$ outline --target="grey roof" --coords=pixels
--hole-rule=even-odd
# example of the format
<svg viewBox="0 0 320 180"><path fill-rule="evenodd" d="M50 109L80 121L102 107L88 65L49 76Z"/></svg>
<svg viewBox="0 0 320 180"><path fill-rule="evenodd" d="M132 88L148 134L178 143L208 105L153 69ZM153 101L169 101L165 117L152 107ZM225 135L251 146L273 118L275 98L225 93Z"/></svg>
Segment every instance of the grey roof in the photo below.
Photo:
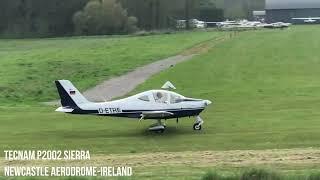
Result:
<svg viewBox="0 0 320 180"><path fill-rule="evenodd" d="M298 9L315 8L320 8L320 0L266 0L266 9Z"/></svg>

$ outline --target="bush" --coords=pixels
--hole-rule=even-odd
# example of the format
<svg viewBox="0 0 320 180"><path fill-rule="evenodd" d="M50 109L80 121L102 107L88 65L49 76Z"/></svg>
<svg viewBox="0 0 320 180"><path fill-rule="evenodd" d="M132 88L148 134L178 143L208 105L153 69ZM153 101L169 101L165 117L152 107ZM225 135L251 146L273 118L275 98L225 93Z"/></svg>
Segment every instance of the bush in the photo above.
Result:
<svg viewBox="0 0 320 180"><path fill-rule="evenodd" d="M308 180L320 180L320 172L316 173L312 173L307 179Z"/></svg>
<svg viewBox="0 0 320 180"><path fill-rule="evenodd" d="M145 31L143 30L135 32L134 35L139 36L146 36L157 35L168 34L172 34L177 33L173 30L167 29L169 30L159 30Z"/></svg>
<svg viewBox="0 0 320 180"><path fill-rule="evenodd" d="M228 176L224 176L214 171L209 171L205 173L201 178L203 180L239 180L239 178L235 176L230 175Z"/></svg>
<svg viewBox="0 0 320 180"><path fill-rule="evenodd" d="M203 175L201 179L204 180L221 180L222 178L218 173L211 171L209 171L207 172Z"/></svg>
<svg viewBox="0 0 320 180"><path fill-rule="evenodd" d="M115 0L90 0L86 5L83 10L76 12L73 17L73 22L75 26L75 34L80 35L102 35L121 34L125 34L134 32L138 30L137 25L138 19L132 16L128 16L127 11L123 8L121 4Z"/></svg>

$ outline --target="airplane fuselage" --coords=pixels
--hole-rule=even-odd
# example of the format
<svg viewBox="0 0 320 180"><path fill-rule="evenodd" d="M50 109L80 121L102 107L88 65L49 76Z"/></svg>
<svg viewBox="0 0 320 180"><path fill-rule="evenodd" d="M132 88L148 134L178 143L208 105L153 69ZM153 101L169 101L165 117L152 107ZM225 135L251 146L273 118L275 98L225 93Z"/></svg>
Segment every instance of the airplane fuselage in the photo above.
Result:
<svg viewBox="0 0 320 180"><path fill-rule="evenodd" d="M150 98L150 102L143 101L138 99L141 95L137 95L133 96L123 99L109 102L95 103L86 103L78 105L80 108L74 108L74 110L68 113L77 114L86 114L104 116L122 117L133 118L140 118L144 112L159 111L164 111L172 113L172 115L166 117L166 119L177 118L182 117L195 116L199 115L205 108L206 104L206 100L201 100L188 98L187 101L180 102L171 104L168 102L159 103ZM147 119L160 119L157 117L150 117Z"/></svg>
<svg viewBox="0 0 320 180"><path fill-rule="evenodd" d="M204 100L200 99L188 98L174 92L165 90L152 90L143 92L126 98L113 101L96 103L88 101L73 85L69 80L59 80L55 81L60 98L62 106L56 109L57 112L60 112L74 114L81 114L103 116L123 117L141 119L139 120L148 119L157 119L157 124L149 128L149 130L163 132L165 128L165 124L160 121L175 118L176 118L177 123L181 117L195 116L195 122L193 126L193 130L201 130L201 127L204 121L200 118L199 114L209 105L213 102L209 100ZM162 87L171 86L171 82L168 82Z"/></svg>

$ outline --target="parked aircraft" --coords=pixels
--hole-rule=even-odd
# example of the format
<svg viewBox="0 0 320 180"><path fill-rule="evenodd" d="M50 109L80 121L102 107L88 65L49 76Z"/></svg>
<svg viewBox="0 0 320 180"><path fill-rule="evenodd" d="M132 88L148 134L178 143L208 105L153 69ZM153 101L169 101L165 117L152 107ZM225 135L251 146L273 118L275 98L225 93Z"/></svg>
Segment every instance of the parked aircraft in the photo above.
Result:
<svg viewBox="0 0 320 180"><path fill-rule="evenodd" d="M218 22L205 22L208 24L216 24L217 27L221 29L256 29L262 27L263 27L263 23L262 23L258 21L249 21L245 19L244 20L232 21L226 20L228 21Z"/></svg>
<svg viewBox="0 0 320 180"><path fill-rule="evenodd" d="M207 25L214 24L219 28L225 27L228 26L233 26L240 25L240 23L236 21L232 21L226 20L227 21L219 22L205 22Z"/></svg>
<svg viewBox="0 0 320 180"><path fill-rule="evenodd" d="M287 28L292 25L291 23L277 22L276 23L266 24L263 25L264 28L279 28L284 29L282 28Z"/></svg>
<svg viewBox="0 0 320 180"><path fill-rule="evenodd" d="M190 19L189 21L189 25L191 28L195 28L202 29L207 27L207 24L203 21L202 21L195 19ZM176 23L177 23L176 26L177 29L185 29L186 27L187 21L185 20L177 20Z"/></svg>
<svg viewBox="0 0 320 180"><path fill-rule="evenodd" d="M294 20L303 20L304 23L314 23L318 20L320 20L320 17L310 17L308 18L291 18Z"/></svg>
<svg viewBox="0 0 320 180"><path fill-rule="evenodd" d="M165 83L161 90L150 90L122 99L106 102L101 102L97 103L88 101L70 81L66 80L59 80L55 82L61 101L62 106L55 110L58 112L77 114L83 114L103 116L109 116L134 118L142 120L147 119L153 119L158 122L150 127L148 130L163 133L167 125L161 121L175 118L177 123L181 117L195 117L195 122L193 126L193 130L201 130L203 122L199 115L206 107L212 103L210 100L197 99L185 97L179 94L165 89L175 89L172 83L169 82Z"/></svg>
<svg viewBox="0 0 320 180"><path fill-rule="evenodd" d="M278 22L269 24L267 24L257 21L240 20L238 21L227 21L229 20L222 22L206 22L207 24L209 23L216 24L218 28L225 29L248 29L267 28L286 28L292 25L291 24L291 23Z"/></svg>

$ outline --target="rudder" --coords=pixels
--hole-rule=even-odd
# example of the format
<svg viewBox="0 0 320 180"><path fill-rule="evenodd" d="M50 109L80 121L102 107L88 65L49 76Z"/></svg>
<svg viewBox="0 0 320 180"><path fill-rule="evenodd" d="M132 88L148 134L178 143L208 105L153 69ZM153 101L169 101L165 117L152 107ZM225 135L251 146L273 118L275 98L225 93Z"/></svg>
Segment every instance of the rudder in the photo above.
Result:
<svg viewBox="0 0 320 180"><path fill-rule="evenodd" d="M65 107L76 109L79 109L79 105L82 104L90 102L79 92L79 90L68 80L56 80L55 83L60 97L62 106Z"/></svg>

